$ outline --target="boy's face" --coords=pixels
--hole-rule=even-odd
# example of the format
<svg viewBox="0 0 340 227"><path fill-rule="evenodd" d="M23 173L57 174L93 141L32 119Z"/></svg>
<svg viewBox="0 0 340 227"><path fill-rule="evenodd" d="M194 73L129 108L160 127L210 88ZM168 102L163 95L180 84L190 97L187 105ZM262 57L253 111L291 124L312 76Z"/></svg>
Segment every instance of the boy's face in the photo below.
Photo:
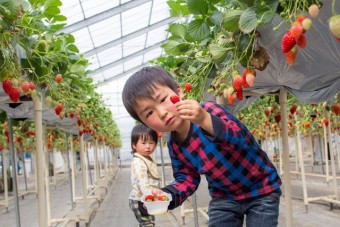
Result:
<svg viewBox="0 0 340 227"><path fill-rule="evenodd" d="M155 89L152 95L153 99L142 99L136 100L137 105L135 110L143 123L154 130L160 132L178 131L183 122L183 119L181 119L175 105L170 101L170 97L175 95L180 97L180 99L184 96L179 88L179 94L177 94L167 86L158 85Z"/></svg>

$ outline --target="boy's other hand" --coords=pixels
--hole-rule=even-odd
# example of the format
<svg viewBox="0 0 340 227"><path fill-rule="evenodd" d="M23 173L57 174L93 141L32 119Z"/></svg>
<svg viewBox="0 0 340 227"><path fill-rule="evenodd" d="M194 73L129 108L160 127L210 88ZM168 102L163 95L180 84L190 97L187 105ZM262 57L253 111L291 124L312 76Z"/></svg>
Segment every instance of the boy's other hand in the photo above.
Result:
<svg viewBox="0 0 340 227"><path fill-rule="evenodd" d="M190 121L199 125L200 125L203 123L205 119L209 118L209 113L206 112L197 101L193 100L183 100L177 103L176 102L177 109L180 113L181 118L183 119L190 120Z"/></svg>
<svg viewBox="0 0 340 227"><path fill-rule="evenodd" d="M163 196L167 196L168 194L160 189L154 188L153 188L151 192L152 194L158 198L159 197Z"/></svg>

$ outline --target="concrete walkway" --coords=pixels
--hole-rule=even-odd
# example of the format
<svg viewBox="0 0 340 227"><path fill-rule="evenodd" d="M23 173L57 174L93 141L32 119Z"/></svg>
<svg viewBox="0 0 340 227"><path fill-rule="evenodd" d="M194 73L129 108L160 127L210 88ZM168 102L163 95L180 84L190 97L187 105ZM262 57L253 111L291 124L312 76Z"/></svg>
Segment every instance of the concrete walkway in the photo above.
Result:
<svg viewBox="0 0 340 227"><path fill-rule="evenodd" d="M103 200L91 202L90 206L93 211L88 225L83 222L71 223L64 225L59 224L52 225L60 227L64 226L69 227L77 226L110 227L138 227L138 224L132 212L128 206L128 196L131 190L130 175L130 169L128 163L124 167L117 171L116 175L107 189L103 190ZM329 203L320 201L309 202L308 213L302 199L301 176L292 174L291 181L292 186L293 224L294 227L335 227L340 226L340 210L338 205L334 205L331 211ZM71 215L70 190L70 186L66 179L60 182L55 186L51 186L51 214L53 218L62 218ZM162 215L156 217L156 224L160 227L176 227L183 226L194 227L195 224L193 212L188 210L192 208L191 197L184 203L184 207L187 212L182 218L181 213L181 207ZM21 227L38 227L38 219L39 215L37 203L37 198L35 194L29 194L19 198ZM207 183L203 176L200 186L196 193L198 207L201 208L198 214L199 227L207 227L207 214L204 212L208 205L210 198L208 194ZM331 183L325 183L325 179L317 178L307 177L308 182L307 187L309 197L334 194ZM0 205L0 226L9 227L16 227L16 223L15 212L13 200L11 200L11 204L8 210ZM282 197L280 208L279 227L286 227L285 218L285 196ZM82 186L81 174L78 174L76 181L76 196L81 196ZM165 166L165 178L167 182L172 182L172 172L171 167ZM80 200L75 209L82 213L82 202ZM31 176L28 183L30 187L34 186L34 178ZM23 190L22 178L21 174L19 181L20 189ZM338 195L340 195L340 180L338 180ZM162 170L159 166L160 174ZM318 170L314 167L314 172Z"/></svg>
<svg viewBox="0 0 340 227"><path fill-rule="evenodd" d="M117 174L115 181L110 188L107 195L99 208L90 224L93 226L106 226L129 227L139 226L132 212L128 206L128 196L131 190L130 181L130 168L122 168ZM300 227L318 227L331 226L333 227L340 226L340 211L336 205L334 209L330 211L329 204L318 202L309 203L308 208L308 212L306 212L306 208L301 199L302 197L301 180L297 178L292 180L293 202L293 226ZM184 226L195 227L194 217L192 212L186 212L184 220L184 225L181 215L181 208L177 208L164 215L156 216L156 224L161 227ZM198 208L206 208L210 199L207 188L207 183L204 177L203 177L199 188L196 193ZM313 193L316 195L320 193L318 189L327 194L327 188L331 189L326 183L314 181L309 189L310 197ZM285 227L285 200L284 195L281 200L279 222L279 227ZM199 227L207 227L207 220L202 212L198 212ZM172 180L170 167L165 167L166 179L168 181ZM185 202L185 209L192 209L191 200ZM324 184L324 189L321 185ZM316 190L312 191L313 187Z"/></svg>

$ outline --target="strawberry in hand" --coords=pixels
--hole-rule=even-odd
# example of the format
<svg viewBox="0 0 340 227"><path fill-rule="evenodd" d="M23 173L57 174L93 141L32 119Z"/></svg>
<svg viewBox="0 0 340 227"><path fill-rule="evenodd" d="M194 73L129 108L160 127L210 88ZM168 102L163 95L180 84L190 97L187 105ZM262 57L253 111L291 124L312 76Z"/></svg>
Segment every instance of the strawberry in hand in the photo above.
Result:
<svg viewBox="0 0 340 227"><path fill-rule="evenodd" d="M145 201L148 202L154 201L155 197L152 195L148 195L146 196L145 197Z"/></svg>
<svg viewBox="0 0 340 227"><path fill-rule="evenodd" d="M170 96L170 99L173 104L174 104L180 101L179 97L174 95L175 96Z"/></svg>
<svg viewBox="0 0 340 227"><path fill-rule="evenodd" d="M167 196L163 195L164 196L159 196L158 199L160 201L169 201L169 198Z"/></svg>

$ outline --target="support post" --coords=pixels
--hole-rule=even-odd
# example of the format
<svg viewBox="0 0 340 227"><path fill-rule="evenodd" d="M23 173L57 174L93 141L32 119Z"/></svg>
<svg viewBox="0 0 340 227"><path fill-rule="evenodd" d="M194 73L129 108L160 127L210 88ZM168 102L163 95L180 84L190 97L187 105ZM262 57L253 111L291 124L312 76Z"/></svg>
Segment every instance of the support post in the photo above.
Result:
<svg viewBox="0 0 340 227"><path fill-rule="evenodd" d="M47 227L46 197L45 182L44 184L45 179L44 160L43 143L42 126L42 105L41 98L37 96L34 96L33 99L34 106L35 122L35 127L36 131L35 135L36 151L36 163L37 167L36 171L37 179L38 203L39 217L39 227Z"/></svg>
<svg viewBox="0 0 340 227"><path fill-rule="evenodd" d="M11 156L11 161L13 176L12 183L13 181L13 189L16 214L16 221L17 227L19 227L21 226L20 217L20 213L18 197L18 193L17 176L17 166L16 153L14 149L13 136L12 118L8 117L8 123L9 137L9 141Z"/></svg>
<svg viewBox="0 0 340 227"><path fill-rule="evenodd" d="M285 202L286 216L286 226L289 227L293 226L292 217L292 206L291 185L290 177L289 160L289 153L288 138L287 117L287 92L285 88L281 87L280 89L280 93L279 97L281 108L281 117L282 139L283 157L284 173L283 177L284 177Z"/></svg>

